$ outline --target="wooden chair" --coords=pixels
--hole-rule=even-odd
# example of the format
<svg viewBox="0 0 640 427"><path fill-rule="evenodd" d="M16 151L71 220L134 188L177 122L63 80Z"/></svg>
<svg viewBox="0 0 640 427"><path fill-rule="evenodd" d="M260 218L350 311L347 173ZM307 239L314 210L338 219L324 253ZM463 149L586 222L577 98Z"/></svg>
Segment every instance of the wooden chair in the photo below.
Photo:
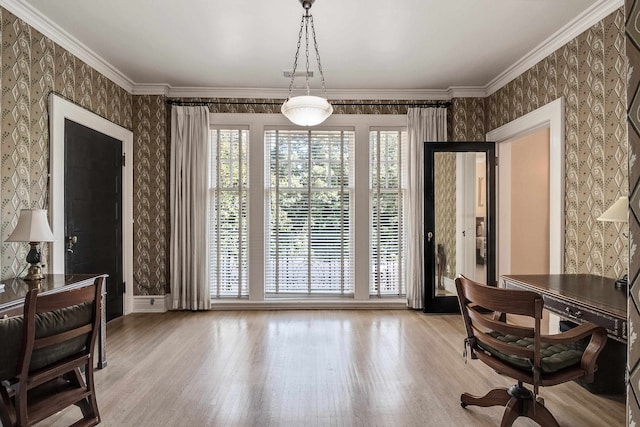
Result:
<svg viewBox="0 0 640 427"><path fill-rule="evenodd" d="M517 380L517 384L509 388L495 388L480 398L464 392L461 396L461 407L466 408L469 404L483 407L506 406L501 423L502 427L511 426L519 416L531 418L542 426L558 426L557 422L538 394L539 386L550 386L581 378L586 382L592 382L596 368L596 359L606 342L606 330L591 323L584 323L566 332L554 335L544 335L540 333L543 305L542 296L534 292L498 288L482 285L464 277L460 277L455 280L460 307L467 333L465 341L465 358L469 347L471 359L479 359L499 373ZM515 325L506 321L506 314L527 316L533 319L534 328ZM591 335L590 341L584 352L566 345ZM532 384L533 392L522 384Z"/></svg>
<svg viewBox="0 0 640 427"><path fill-rule="evenodd" d="M0 418L4 426L30 426L72 405L77 405L84 416L73 426L91 426L100 423L100 418L95 394L93 373L94 365L94 347L100 322L101 306L100 301L104 278L100 277L90 286L38 297L38 289L30 291L26 297L23 318L14 320L22 322L22 344L15 378L3 382L0 388Z"/></svg>

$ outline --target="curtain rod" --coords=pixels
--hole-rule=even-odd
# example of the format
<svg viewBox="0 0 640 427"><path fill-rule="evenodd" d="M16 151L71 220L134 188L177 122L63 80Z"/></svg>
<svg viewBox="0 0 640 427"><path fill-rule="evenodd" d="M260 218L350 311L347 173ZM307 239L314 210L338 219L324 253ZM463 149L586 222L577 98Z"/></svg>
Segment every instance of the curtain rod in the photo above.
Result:
<svg viewBox="0 0 640 427"><path fill-rule="evenodd" d="M331 102L331 105L336 106L393 106L416 107L423 107L446 108L452 105L450 101L443 101L441 102L427 102L405 103L394 102L386 103L382 102L378 103L366 102L361 103L351 102ZM265 102L253 102L231 101L185 101L168 99L166 102L170 105L187 106L206 106L210 104L216 104L220 105L224 104L229 105L281 105L281 102L273 102L269 101Z"/></svg>

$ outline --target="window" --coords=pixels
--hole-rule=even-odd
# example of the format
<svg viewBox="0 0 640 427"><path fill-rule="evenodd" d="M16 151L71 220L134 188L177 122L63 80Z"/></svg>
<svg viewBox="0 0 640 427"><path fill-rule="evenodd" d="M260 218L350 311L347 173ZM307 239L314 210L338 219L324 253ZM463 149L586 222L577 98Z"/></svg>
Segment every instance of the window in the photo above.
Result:
<svg viewBox="0 0 640 427"><path fill-rule="evenodd" d="M402 176L402 147L406 145L407 133L403 130L376 130L370 132L370 199L371 213L370 222L371 226L370 233L370 294L379 296L388 295L400 296L405 294L404 250L405 246L403 206L404 190Z"/></svg>
<svg viewBox="0 0 640 427"><path fill-rule="evenodd" d="M380 115L334 114L320 126L309 128L294 127L282 114L258 113L216 113L211 116L211 129L209 268L213 304L219 306L256 307L297 306L310 308L325 307L331 300L336 308L348 305L392 308L403 307L406 292L404 263L406 258L404 212L406 173L405 169L406 115Z"/></svg>
<svg viewBox="0 0 640 427"><path fill-rule="evenodd" d="M231 297L248 297L247 280L248 265L247 230L247 211L248 181L247 166L248 162L247 149L249 131L245 129L212 129L210 134L209 197L210 201L209 216L209 278L212 298Z"/></svg>
<svg viewBox="0 0 640 427"><path fill-rule="evenodd" d="M265 291L267 295L296 294L334 294L342 295L353 294L353 239L351 223L352 202L351 171L350 161L355 139L354 131L334 130L266 130L265 135L265 144L268 150L268 185L265 208L267 233L266 254L266 282Z"/></svg>

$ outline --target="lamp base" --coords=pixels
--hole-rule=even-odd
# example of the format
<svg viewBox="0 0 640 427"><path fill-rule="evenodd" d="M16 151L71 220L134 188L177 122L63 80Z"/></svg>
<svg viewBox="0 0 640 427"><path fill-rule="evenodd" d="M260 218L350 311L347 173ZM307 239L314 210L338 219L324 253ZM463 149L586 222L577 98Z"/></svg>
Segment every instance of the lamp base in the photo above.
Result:
<svg viewBox="0 0 640 427"><path fill-rule="evenodd" d="M628 286L628 276L625 274L623 277L615 281L615 288L627 292Z"/></svg>
<svg viewBox="0 0 640 427"><path fill-rule="evenodd" d="M31 264L26 275L22 278L23 280L28 281L43 280L44 276L39 265L35 264Z"/></svg>

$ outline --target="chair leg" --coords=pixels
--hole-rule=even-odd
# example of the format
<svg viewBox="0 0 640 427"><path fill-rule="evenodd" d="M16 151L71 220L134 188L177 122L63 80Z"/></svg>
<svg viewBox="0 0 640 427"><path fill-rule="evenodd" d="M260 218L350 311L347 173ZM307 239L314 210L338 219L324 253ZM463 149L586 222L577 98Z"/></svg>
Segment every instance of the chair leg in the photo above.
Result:
<svg viewBox="0 0 640 427"><path fill-rule="evenodd" d="M6 389L4 385L0 384L0 423L4 426L15 426L17 423L17 417L14 404Z"/></svg>
<svg viewBox="0 0 640 427"><path fill-rule="evenodd" d="M559 427L559 424L551 413L544 405L544 401L540 396L534 402L533 395L529 398L530 397L514 396L508 401L499 427L511 427L518 417L526 417L536 422L543 427Z"/></svg>
<svg viewBox="0 0 640 427"><path fill-rule="evenodd" d="M559 425L555 418L551 413L544 405L544 404L540 399L533 404L528 405L527 412L525 416L535 421L540 425L544 427L559 427Z"/></svg>
<svg viewBox="0 0 640 427"><path fill-rule="evenodd" d="M469 405L484 407L497 406L505 406L511 398L506 388L498 388L490 391L485 395L480 397L478 396L474 396L468 393L463 393L461 396L461 406L464 408Z"/></svg>
<svg viewBox="0 0 640 427"><path fill-rule="evenodd" d="M522 412L522 408L523 404L525 404L523 400L513 397L512 396L505 406L506 406L501 422L500 427L511 427L515 420L520 416Z"/></svg>
<svg viewBox="0 0 640 427"><path fill-rule="evenodd" d="M81 375L79 368L77 368L70 372L69 379L74 386L87 389L92 392L89 396L76 403L76 404L80 409L83 415L83 419L90 423L85 425L94 425L100 422L100 418L95 394L93 376L92 377L93 372L88 365L85 371L85 378Z"/></svg>

